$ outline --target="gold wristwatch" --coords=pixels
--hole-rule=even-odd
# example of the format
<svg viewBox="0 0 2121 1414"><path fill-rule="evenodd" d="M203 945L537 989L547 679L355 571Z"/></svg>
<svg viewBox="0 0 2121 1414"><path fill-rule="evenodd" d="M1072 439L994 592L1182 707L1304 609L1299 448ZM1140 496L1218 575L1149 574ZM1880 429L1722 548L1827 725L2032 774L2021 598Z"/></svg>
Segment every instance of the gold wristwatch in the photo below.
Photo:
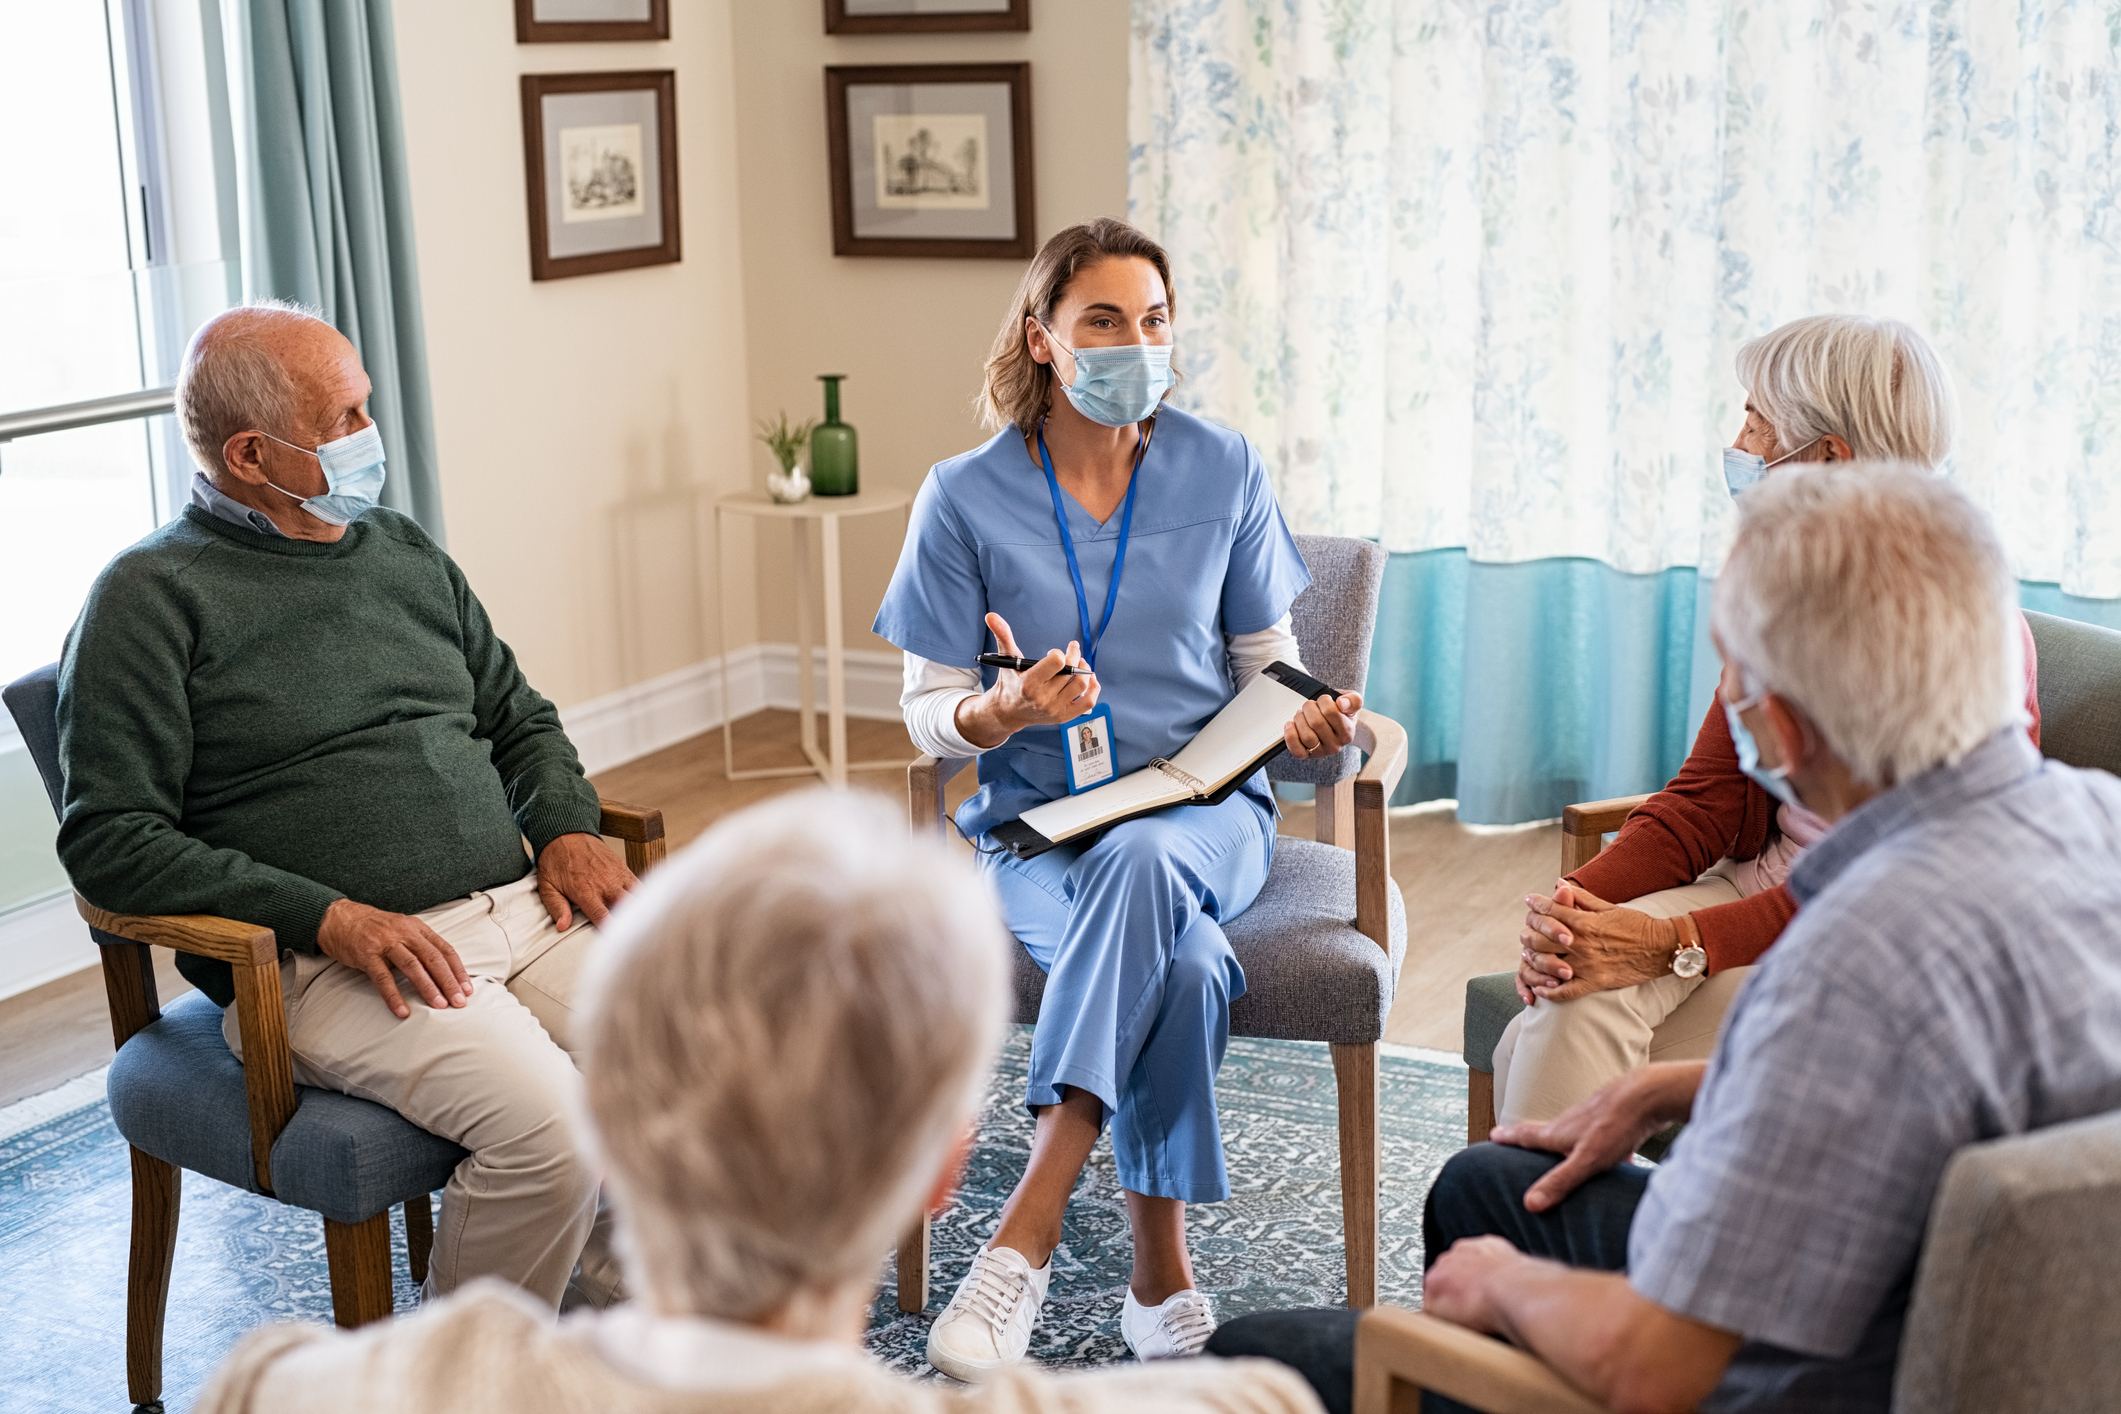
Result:
<svg viewBox="0 0 2121 1414"><path fill-rule="evenodd" d="M1674 918L1681 936L1681 945L1673 957L1671 971L1682 979L1693 979L1702 976L1706 971L1708 959L1701 942L1697 926L1689 915L1682 914Z"/></svg>

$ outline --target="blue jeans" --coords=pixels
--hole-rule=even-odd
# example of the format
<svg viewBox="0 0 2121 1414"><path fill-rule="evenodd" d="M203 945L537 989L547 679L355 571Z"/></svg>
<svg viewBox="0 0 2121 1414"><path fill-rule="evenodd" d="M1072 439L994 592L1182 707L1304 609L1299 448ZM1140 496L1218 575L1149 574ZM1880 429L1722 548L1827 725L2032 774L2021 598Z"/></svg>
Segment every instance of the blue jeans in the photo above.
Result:
<svg viewBox="0 0 2121 1414"><path fill-rule="evenodd" d="M1544 1214L1525 1210L1522 1195L1561 1159L1558 1155L1483 1142L1457 1154L1446 1164L1429 1193L1424 1212L1425 1265L1430 1265L1460 1237L1499 1235L1527 1254L1555 1259L1575 1268L1625 1271L1628 1233L1651 1171L1629 1163L1592 1178ZM1307 1378L1330 1414L1350 1414L1353 1402L1354 1343L1360 1312L1336 1309L1266 1312L1237 1318L1219 1328L1208 1342L1205 1353L1221 1356L1263 1356L1292 1366ZM1424 1390L1422 1414L1455 1414L1469 1407Z"/></svg>
<svg viewBox="0 0 2121 1414"><path fill-rule="evenodd" d="M1066 1085L1096 1094L1110 1123L1119 1182L1126 1191L1187 1201L1218 1201L1229 1196L1213 1084L1226 1048L1230 1003L1245 992L1244 976L1219 925L1248 907L1264 883L1274 847L1273 817L1263 803L1235 792L1220 805L1177 807L1115 826L1086 847L1064 845L1026 861L1005 853L981 856L1010 928L1048 976L1033 1042L1026 1101L1033 1108L1059 1103Z"/></svg>

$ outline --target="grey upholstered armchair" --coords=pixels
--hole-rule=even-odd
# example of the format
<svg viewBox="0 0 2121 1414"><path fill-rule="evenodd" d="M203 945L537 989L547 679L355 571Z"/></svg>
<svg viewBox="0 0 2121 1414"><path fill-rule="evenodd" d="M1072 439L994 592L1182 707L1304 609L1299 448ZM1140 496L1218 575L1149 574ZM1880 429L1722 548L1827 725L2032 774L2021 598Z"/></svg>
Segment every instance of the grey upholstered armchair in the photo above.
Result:
<svg viewBox="0 0 2121 1414"><path fill-rule="evenodd" d="M1406 945L1405 913L1399 890L1390 877L1386 805L1406 760L1406 736L1399 724L1364 709L1358 720L1356 743L1337 757L1308 761L1279 758L1266 769L1273 780L1310 782L1317 788L1316 840L1281 837L1266 884L1250 909L1222 926L1247 977L1247 993L1231 1006L1231 1035L1331 1042L1338 1091L1340 1162L1349 1306L1364 1307L1375 1302L1378 1186L1381 1178L1377 1122L1378 1052ZM1362 691L1387 552L1371 541L1299 536L1296 541L1314 579L1290 611L1300 650L1310 673L1340 690ZM909 769L909 812L915 830L942 829L944 789L971 761L920 757ZM903 1237L898 1254L898 1306L908 1312L924 1310L928 1299L928 1224L924 1218ZM1015 960L1016 1021L1036 1022L1046 976L1019 945Z"/></svg>
<svg viewBox="0 0 2121 1414"><path fill-rule="evenodd" d="M2121 632L2028 610L2025 615L2036 646L2042 754L2065 764L2121 774ZM1496 1122L1493 1088L1494 1051L1504 1029L1522 1008L1509 971L1471 978L1466 988L1462 1053L1468 1068L1468 1143L1485 1141ZM1650 797L1639 795L1569 806L1562 819L1561 877L1572 873L1600 853L1605 835L1618 830L1630 812Z"/></svg>
<svg viewBox="0 0 2121 1414"><path fill-rule="evenodd" d="M2121 1385L2121 1274L2112 1257L2121 1247L2121 1112L1966 1147L1953 1157L1932 1206L1896 1367L1893 1409L1901 1414L2025 1414L2112 1408ZM1529 1353L1438 1319L1395 1308L1379 1308L1364 1317L1357 1334L1356 1414L1384 1414L1416 1407L1416 1390L1430 1390L1496 1414L1601 1414L1602 1408Z"/></svg>
<svg viewBox="0 0 2121 1414"><path fill-rule="evenodd" d="M116 1047L107 1088L114 1122L131 1147L133 1206L127 1302L127 1374L133 1404L160 1410L162 1339L180 1204L181 1171L187 1169L322 1215L335 1323L352 1328L393 1313L389 1216L392 1206L403 1205L412 1277L424 1280L433 1234L431 1198L465 1156L463 1150L367 1099L295 1085L280 978L280 952L271 929L210 915L123 917L75 898L99 950ZM164 1009L159 1004L151 945L217 959L231 964L245 1061L238 1062L225 1043L222 1010L201 993L190 993ZM57 812L63 799L57 730L57 664L27 674L0 693L18 725ZM605 801L601 832L623 841L628 865L638 876L660 860L665 850L661 813Z"/></svg>

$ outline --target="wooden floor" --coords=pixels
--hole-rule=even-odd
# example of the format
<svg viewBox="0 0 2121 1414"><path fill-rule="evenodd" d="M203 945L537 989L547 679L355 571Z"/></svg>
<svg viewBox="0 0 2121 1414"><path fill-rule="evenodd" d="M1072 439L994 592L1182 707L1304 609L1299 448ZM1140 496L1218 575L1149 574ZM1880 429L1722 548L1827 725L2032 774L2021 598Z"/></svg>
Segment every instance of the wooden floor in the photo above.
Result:
<svg viewBox="0 0 2121 1414"><path fill-rule="evenodd" d="M1392 812L1392 872L1406 899L1410 943L1386 1040L1455 1052L1460 1047L1464 983L1470 976L1514 966L1524 893L1550 886L1559 863L1559 827L1554 823L1497 830L1463 826L1444 808L1414 807ZM108 1062L113 1052L100 971L90 969L0 1003L0 1105L40 1092ZM661 808L673 848L688 842L725 814L809 782L797 777L731 783L724 776L721 733L715 731L595 776L599 793L630 803ZM738 770L802 763L794 712L767 710L740 721L734 730ZM849 720L850 759L910 761L914 753L902 726L895 721ZM904 773L895 769L853 773L849 784L903 799ZM171 953L157 949L157 970L164 1002L190 989L174 972ZM1309 805L1286 805L1282 833L1310 836L1313 819ZM954 783L952 804L971 791L970 772Z"/></svg>
<svg viewBox="0 0 2121 1414"><path fill-rule="evenodd" d="M1387 1023L1387 1041L1456 1052L1461 1045L1465 981L1473 976L1515 966L1525 893L1551 887L1560 862L1559 823L1503 828L1461 826L1447 808L1416 806L1392 812L1392 872L1407 902L1409 945L1396 1003ZM689 841L720 817L766 797L809 784L800 778L729 783L724 777L721 735L715 731L596 776L598 790L609 797L663 809L673 849ZM737 724L737 770L801 763L794 712L765 710ZM910 760L914 753L902 726L894 721L849 721L849 759ZM903 797L904 777L898 770L851 774L850 785ZM1285 805L1281 832L1309 837L1314 829L1310 805ZM953 784L952 805L972 790L969 771Z"/></svg>

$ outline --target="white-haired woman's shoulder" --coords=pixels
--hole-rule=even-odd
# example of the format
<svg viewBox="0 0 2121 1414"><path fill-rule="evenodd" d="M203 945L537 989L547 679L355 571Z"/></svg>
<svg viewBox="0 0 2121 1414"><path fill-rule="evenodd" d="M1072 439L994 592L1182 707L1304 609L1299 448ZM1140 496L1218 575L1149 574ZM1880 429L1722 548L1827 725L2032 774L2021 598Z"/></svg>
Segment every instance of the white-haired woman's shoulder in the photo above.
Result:
<svg viewBox="0 0 2121 1414"><path fill-rule="evenodd" d="M1290 1367L1268 1360L1207 1357L1131 1364L1096 1371L1055 1373L1028 1366L1014 1367L941 1408L990 1411L1002 1414L1166 1414L1321 1414L1321 1406L1307 1382Z"/></svg>

